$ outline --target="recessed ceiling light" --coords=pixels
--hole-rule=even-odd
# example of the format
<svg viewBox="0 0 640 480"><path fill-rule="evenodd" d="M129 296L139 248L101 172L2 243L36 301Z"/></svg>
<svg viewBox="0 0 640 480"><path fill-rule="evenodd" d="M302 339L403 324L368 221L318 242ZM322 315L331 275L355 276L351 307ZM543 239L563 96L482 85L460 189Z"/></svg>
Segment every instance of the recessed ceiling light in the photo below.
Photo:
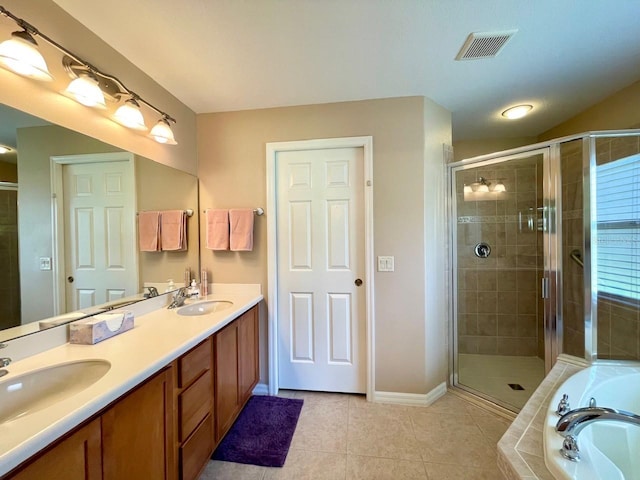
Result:
<svg viewBox="0 0 640 480"><path fill-rule="evenodd" d="M9 152L13 150L10 147L0 144L0 154L4 154Z"/></svg>
<svg viewBox="0 0 640 480"><path fill-rule="evenodd" d="M519 105L509 108L502 112L502 116L509 119L518 119L523 117L531 111L534 106L526 104L528 105L522 104L524 105Z"/></svg>

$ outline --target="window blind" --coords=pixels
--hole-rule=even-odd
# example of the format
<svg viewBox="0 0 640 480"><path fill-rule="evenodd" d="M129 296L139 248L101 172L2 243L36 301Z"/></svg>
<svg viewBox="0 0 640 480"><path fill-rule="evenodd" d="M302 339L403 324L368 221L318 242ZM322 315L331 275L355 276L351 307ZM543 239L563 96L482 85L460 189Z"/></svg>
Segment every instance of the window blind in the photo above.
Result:
<svg viewBox="0 0 640 480"><path fill-rule="evenodd" d="M597 228L596 233L597 251L596 266L598 291L634 300L640 300L640 154L596 166L596 216Z"/></svg>

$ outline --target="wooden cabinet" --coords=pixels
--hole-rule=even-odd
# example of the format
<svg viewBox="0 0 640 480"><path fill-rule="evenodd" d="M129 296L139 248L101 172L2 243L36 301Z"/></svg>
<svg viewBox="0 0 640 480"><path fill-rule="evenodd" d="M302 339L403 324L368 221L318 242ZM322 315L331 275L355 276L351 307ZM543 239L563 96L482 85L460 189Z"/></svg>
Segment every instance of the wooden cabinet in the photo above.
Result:
<svg viewBox="0 0 640 480"><path fill-rule="evenodd" d="M107 480L172 479L173 445L173 398L173 387L172 370L169 366L117 401L88 423L63 438L8 477L12 480Z"/></svg>
<svg viewBox="0 0 640 480"><path fill-rule="evenodd" d="M209 459L215 447L214 426L213 353L213 338L209 337L177 360L179 375L176 393L178 409L177 421L178 427L178 433L179 479L190 480L197 478Z"/></svg>
<svg viewBox="0 0 640 480"><path fill-rule="evenodd" d="M249 398L259 378L258 337L258 307L255 306L106 408L85 424L56 442L2 478L14 480L136 480L141 479L164 480L195 480L202 471L218 443L228 431Z"/></svg>
<svg viewBox="0 0 640 480"><path fill-rule="evenodd" d="M14 480L98 480L102 478L101 444L101 433L100 418L94 420L52 446L34 461L10 478Z"/></svg>
<svg viewBox="0 0 640 480"><path fill-rule="evenodd" d="M169 479L173 455L172 432L173 389L172 368L167 368L127 395L106 411L101 417L102 429L103 480Z"/></svg>
<svg viewBox="0 0 640 480"><path fill-rule="evenodd" d="M215 375L215 407L216 441L220 441L230 428L248 399L259 378L258 361L258 311L257 306L246 312L233 322L214 335Z"/></svg>

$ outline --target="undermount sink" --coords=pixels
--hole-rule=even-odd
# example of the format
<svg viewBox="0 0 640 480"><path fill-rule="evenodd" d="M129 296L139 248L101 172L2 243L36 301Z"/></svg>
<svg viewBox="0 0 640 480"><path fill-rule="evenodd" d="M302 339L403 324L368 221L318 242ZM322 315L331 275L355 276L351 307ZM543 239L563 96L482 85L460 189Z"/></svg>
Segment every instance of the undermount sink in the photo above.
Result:
<svg viewBox="0 0 640 480"><path fill-rule="evenodd" d="M21 375L4 381L0 383L0 423L10 422L43 409L68 398L85 389L100 379L109 371L111 364L104 360L87 360L55 365Z"/></svg>
<svg viewBox="0 0 640 480"><path fill-rule="evenodd" d="M190 316L196 316L205 315L230 308L233 304L233 302L222 300L213 300L211 301L204 301L184 306L178 309L177 312L179 315Z"/></svg>

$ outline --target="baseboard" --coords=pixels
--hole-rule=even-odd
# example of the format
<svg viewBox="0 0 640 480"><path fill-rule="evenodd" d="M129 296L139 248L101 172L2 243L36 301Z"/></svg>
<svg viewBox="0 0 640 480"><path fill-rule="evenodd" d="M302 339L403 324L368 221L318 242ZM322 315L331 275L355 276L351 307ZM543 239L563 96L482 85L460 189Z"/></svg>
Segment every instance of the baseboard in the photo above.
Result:
<svg viewBox="0 0 640 480"><path fill-rule="evenodd" d="M380 403L411 405L417 405L426 406L431 404L444 395L447 391L447 387L446 382L443 382L429 392L425 394L400 393L398 392L382 392L378 391L374 392L373 401Z"/></svg>
<svg viewBox="0 0 640 480"><path fill-rule="evenodd" d="M258 383L253 390L252 394L257 395L268 395L269 393L268 385L264 383Z"/></svg>

